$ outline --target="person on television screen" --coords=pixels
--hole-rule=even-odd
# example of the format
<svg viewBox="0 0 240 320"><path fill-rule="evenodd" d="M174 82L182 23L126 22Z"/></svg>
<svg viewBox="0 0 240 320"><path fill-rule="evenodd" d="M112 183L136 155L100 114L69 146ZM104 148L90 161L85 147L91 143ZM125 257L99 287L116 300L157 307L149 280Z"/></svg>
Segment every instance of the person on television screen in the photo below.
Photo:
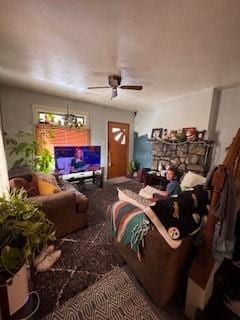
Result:
<svg viewBox="0 0 240 320"><path fill-rule="evenodd" d="M77 172L86 171L88 169L89 165L86 164L84 160L84 154L81 148L76 148L74 153L74 157L71 162L71 172Z"/></svg>

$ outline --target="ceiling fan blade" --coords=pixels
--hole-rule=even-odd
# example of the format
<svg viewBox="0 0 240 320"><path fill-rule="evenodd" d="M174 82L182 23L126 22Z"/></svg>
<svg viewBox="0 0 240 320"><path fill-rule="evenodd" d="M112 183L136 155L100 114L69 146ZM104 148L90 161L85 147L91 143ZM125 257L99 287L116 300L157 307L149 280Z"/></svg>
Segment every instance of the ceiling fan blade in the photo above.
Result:
<svg viewBox="0 0 240 320"><path fill-rule="evenodd" d="M120 86L121 89L125 89L136 90L141 90L144 88L142 86L134 85L124 85Z"/></svg>
<svg viewBox="0 0 240 320"><path fill-rule="evenodd" d="M87 89L99 89L108 88L112 88L109 86L90 86L92 87L87 87Z"/></svg>

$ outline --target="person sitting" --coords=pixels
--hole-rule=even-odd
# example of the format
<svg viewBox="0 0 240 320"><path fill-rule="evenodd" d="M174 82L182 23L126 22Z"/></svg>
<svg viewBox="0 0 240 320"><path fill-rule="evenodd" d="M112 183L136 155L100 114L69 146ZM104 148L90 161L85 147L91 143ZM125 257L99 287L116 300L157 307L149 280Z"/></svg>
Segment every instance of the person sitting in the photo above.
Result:
<svg viewBox="0 0 240 320"><path fill-rule="evenodd" d="M169 181L166 187L166 191L161 191L157 194L154 194L154 198L158 198L159 196L157 195L160 195L160 197L164 196L165 197L170 196L174 196L178 195L181 191L180 182L179 184L178 177L178 170L172 167L171 167L167 170L166 177L167 181Z"/></svg>
<svg viewBox="0 0 240 320"><path fill-rule="evenodd" d="M81 148L76 148L74 153L74 157L71 162L71 171L72 173L77 172L86 171L89 166L90 165L86 165L84 159L84 154Z"/></svg>

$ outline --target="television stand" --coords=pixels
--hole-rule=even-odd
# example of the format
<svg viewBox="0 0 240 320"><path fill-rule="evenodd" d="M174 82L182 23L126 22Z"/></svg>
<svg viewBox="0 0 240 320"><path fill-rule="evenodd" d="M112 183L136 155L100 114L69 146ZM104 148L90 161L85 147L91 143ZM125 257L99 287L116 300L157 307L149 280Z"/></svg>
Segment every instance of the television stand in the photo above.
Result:
<svg viewBox="0 0 240 320"><path fill-rule="evenodd" d="M85 180L92 180L92 183L95 184L101 188L103 188L104 174L104 167L101 167L100 169L92 171L80 172L73 173L69 174L63 175L63 179L68 181L73 184L77 184L78 187L84 185Z"/></svg>

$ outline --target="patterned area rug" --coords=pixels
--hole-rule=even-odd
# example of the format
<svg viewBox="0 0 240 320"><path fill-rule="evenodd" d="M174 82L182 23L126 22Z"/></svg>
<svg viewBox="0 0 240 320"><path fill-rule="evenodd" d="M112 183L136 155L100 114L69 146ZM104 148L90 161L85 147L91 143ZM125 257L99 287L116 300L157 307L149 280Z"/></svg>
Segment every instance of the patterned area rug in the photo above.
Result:
<svg viewBox="0 0 240 320"><path fill-rule="evenodd" d="M137 290L128 276L124 271L119 268L115 268L104 277L104 278L73 298L68 301L63 305L55 310L44 319L47 320L65 320L76 319L83 320L102 319L131 320L158 320L158 318L142 296Z"/></svg>
<svg viewBox="0 0 240 320"><path fill-rule="evenodd" d="M108 183L117 184L128 182L132 180L133 179L128 178L124 176L120 176L122 177L111 178L107 180Z"/></svg>
<svg viewBox="0 0 240 320"><path fill-rule="evenodd" d="M121 266L125 263L113 247L108 241L106 230L106 218L105 218L107 206L117 200L117 187L130 189L136 192L140 191L141 185L137 182L132 180L126 183L114 184L105 183L103 190L91 184L82 187L82 192L89 198L89 207L88 214L89 222L88 227L69 235L62 239L55 242L55 246L62 250L62 256L56 265L49 271L32 275L33 288L39 293L41 302L39 309L36 315L36 319L40 319L61 305L99 280L116 266Z"/></svg>

